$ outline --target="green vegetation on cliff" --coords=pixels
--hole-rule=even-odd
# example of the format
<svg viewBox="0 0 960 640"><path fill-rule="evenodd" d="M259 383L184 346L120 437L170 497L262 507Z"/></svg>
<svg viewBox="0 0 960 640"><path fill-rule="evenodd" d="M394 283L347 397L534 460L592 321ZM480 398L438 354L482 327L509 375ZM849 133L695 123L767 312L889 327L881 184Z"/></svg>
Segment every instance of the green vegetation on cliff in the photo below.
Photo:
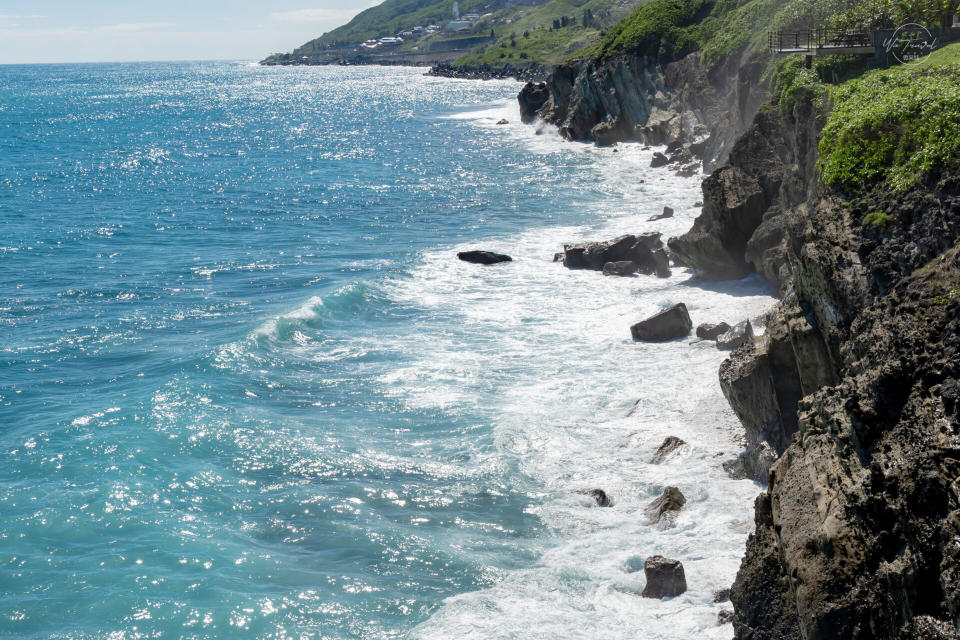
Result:
<svg viewBox="0 0 960 640"><path fill-rule="evenodd" d="M856 79L828 88L833 104L820 144L820 164L823 180L828 184L853 192L878 184L884 184L895 191L905 191L929 179L935 180L960 154L960 44L943 48L919 65L871 71Z"/></svg>

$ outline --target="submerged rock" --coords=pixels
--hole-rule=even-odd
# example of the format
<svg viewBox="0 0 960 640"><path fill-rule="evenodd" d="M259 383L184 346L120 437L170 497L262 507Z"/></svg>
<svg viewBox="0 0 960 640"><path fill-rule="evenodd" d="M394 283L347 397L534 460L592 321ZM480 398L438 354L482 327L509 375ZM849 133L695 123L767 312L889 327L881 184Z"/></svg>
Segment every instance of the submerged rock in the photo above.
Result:
<svg viewBox="0 0 960 640"><path fill-rule="evenodd" d="M684 568L680 561L669 559L659 555L646 558L644 570L647 583L641 595L648 598L658 598L673 597L684 593L687 589Z"/></svg>
<svg viewBox="0 0 960 640"><path fill-rule="evenodd" d="M657 498L646 507L645 512L649 522L665 528L673 526L676 515L682 508L685 504L686 500L681 491L675 487L667 487L661 496Z"/></svg>
<svg viewBox="0 0 960 640"><path fill-rule="evenodd" d="M583 493L593 498L598 507L612 507L613 503L607 494L601 489L591 489L593 490L584 491Z"/></svg>
<svg viewBox="0 0 960 640"><path fill-rule="evenodd" d="M719 324L702 324L697 327L696 332L696 336L704 340L711 340L715 341L722 335L730 330L731 328L727 323L723 322Z"/></svg>
<svg viewBox="0 0 960 640"><path fill-rule="evenodd" d="M651 168L658 168L663 167L669 164L670 162L669 158L664 154L660 152L655 152L651 162Z"/></svg>
<svg viewBox="0 0 960 640"><path fill-rule="evenodd" d="M636 263L629 261L619 261L617 262L609 262L604 265L603 270L603 276L628 276L636 274L638 269Z"/></svg>
<svg viewBox="0 0 960 640"><path fill-rule="evenodd" d="M670 206L665 206L663 212L660 214L650 217L647 221L653 222L665 219L672 218L676 212Z"/></svg>
<svg viewBox="0 0 960 640"><path fill-rule="evenodd" d="M738 324L717 337L717 348L721 350L734 350L753 342L755 337L751 323L747 320Z"/></svg>
<svg viewBox="0 0 960 640"><path fill-rule="evenodd" d="M663 462L681 447L687 444L682 440L674 436L670 436L665 439L656 452L651 460L651 464L660 464Z"/></svg>
<svg viewBox="0 0 960 640"><path fill-rule="evenodd" d="M457 254L458 259L470 263L487 265L513 261L510 256L487 251L477 250L462 252Z"/></svg>
<svg viewBox="0 0 960 640"><path fill-rule="evenodd" d="M684 303L680 303L632 326L631 331L634 340L646 342L663 342L689 335L693 325Z"/></svg>
<svg viewBox="0 0 960 640"><path fill-rule="evenodd" d="M718 612L717 619L719 625L723 625L732 623L734 619L735 614L733 610L722 610Z"/></svg>
<svg viewBox="0 0 960 640"><path fill-rule="evenodd" d="M509 121L506 119L501 119L495 124L498 125L505 125L509 124Z"/></svg>
<svg viewBox="0 0 960 640"><path fill-rule="evenodd" d="M718 591L714 593L713 603L719 603L729 601L731 592L731 588L726 588Z"/></svg>

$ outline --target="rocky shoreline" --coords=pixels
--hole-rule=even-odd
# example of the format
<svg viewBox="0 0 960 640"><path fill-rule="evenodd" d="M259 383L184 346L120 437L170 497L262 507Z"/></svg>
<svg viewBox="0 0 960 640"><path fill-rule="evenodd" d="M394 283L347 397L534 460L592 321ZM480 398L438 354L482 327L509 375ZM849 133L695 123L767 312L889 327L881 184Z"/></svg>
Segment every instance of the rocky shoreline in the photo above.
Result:
<svg viewBox="0 0 960 640"><path fill-rule="evenodd" d="M457 79L483 80L500 79L513 79L523 82L543 82L552 72L552 68L533 63L521 65L508 64L496 67L484 64L476 67L465 67L457 66L447 63L441 63L431 67L426 75Z"/></svg>
<svg viewBox="0 0 960 640"><path fill-rule="evenodd" d="M706 171L703 212L689 232L667 242L672 257L706 279L727 280L758 273L780 292L780 300L759 340L750 333L719 369L721 389L745 428L747 447L740 458L723 465L732 476L765 482L767 489L756 501L755 527L731 593L735 634L739 640L910 638L957 638L960 612L960 427L957 419L960 402L960 179L953 175L897 195L879 186L868 195L850 202L820 182L818 142L829 109L807 94L782 96L776 88L762 85L755 60L735 58L713 69L708 78L693 55L667 66L644 58L576 62L558 67L545 82L528 84L519 97L524 122L540 119L557 125L565 138L608 144L637 138L650 144L670 144L700 158ZM597 250L581 247L580 256Z"/></svg>

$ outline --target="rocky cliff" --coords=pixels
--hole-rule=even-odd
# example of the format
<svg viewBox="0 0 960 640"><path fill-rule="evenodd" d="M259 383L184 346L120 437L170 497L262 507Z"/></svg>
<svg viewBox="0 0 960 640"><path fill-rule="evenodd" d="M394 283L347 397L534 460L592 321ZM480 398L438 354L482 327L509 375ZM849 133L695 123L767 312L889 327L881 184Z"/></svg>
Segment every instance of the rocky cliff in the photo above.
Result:
<svg viewBox="0 0 960 640"><path fill-rule="evenodd" d="M546 102L525 111L528 119L535 113L545 121L556 125L564 138L608 144L628 140L638 140L657 145L680 141L693 149L695 155L703 158L705 168L710 171L724 161L737 138L749 125L758 108L769 98L769 90L761 78L763 65L746 53L728 57L715 64L705 64L699 51L672 62L646 56L621 56L604 60L586 59L569 62L556 67L543 85L549 96Z"/></svg>
<svg viewBox="0 0 960 640"><path fill-rule="evenodd" d="M784 639L955 638L960 620L960 382L960 180L956 163L940 177L896 194L881 184L852 198L822 184L818 172L818 139L830 106L802 94L763 107L729 152L729 162L704 181L704 213L687 235L670 241L671 249L703 276L726 279L757 271L780 289L782 300L761 339L736 351L719 371L723 391L744 425L749 446L739 460L728 463L729 472L768 483L756 506L756 526L732 592L738 640Z"/></svg>

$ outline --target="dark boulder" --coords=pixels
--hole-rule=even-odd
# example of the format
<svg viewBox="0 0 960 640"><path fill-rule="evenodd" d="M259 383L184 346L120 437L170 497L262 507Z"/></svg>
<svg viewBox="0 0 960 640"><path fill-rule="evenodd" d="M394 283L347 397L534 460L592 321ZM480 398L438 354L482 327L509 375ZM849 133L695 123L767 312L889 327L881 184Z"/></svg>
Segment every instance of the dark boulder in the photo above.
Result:
<svg viewBox="0 0 960 640"><path fill-rule="evenodd" d="M603 270L603 276L629 276L637 273L637 264L631 261L620 261L616 262L609 262L604 265Z"/></svg>
<svg viewBox="0 0 960 640"><path fill-rule="evenodd" d="M509 121L506 119L501 119L495 124L498 125L505 125L509 124Z"/></svg>
<svg viewBox="0 0 960 640"><path fill-rule="evenodd" d="M607 494L601 489L591 489L582 493L591 497L599 507L612 507L613 503Z"/></svg>
<svg viewBox="0 0 960 640"><path fill-rule="evenodd" d="M767 203L763 188L754 177L735 167L724 167L707 178L703 184L705 199L704 209L689 232L668 242L671 251L700 276L720 280L741 279L754 271L754 267L746 262L745 255L747 244L761 222Z"/></svg>
<svg viewBox="0 0 960 640"><path fill-rule="evenodd" d="M713 603L720 603L725 602L730 600L731 590L730 588L726 588L718 591L714 593Z"/></svg>
<svg viewBox="0 0 960 640"><path fill-rule="evenodd" d="M651 168L658 168L663 167L669 164L670 160L667 156L660 152L656 152L653 157L651 163Z"/></svg>
<svg viewBox="0 0 960 640"><path fill-rule="evenodd" d="M536 83L528 82L519 93L518 100L520 105L521 119L523 123L528 124L532 123L538 118L538 112L547 101L550 95L549 91L545 83Z"/></svg>
<svg viewBox="0 0 960 640"><path fill-rule="evenodd" d="M555 253L553 258L553 262L562 262L564 258L564 253L562 252L557 252L559 253Z"/></svg>
<svg viewBox="0 0 960 640"><path fill-rule="evenodd" d="M472 251L460 252L457 255L458 259L470 263L488 265L512 261L512 257L505 255L487 251L476 250Z"/></svg>
<svg viewBox="0 0 960 640"><path fill-rule="evenodd" d="M647 232L636 236L638 241L652 251L665 248L662 239L662 234L658 232Z"/></svg>
<svg viewBox="0 0 960 640"><path fill-rule="evenodd" d="M566 267L583 269L602 270L607 263L629 261L636 263L639 272L647 274L657 271L657 262L652 252L662 244L659 233L648 233L637 236L633 235L624 235L609 241L571 244L565 245L563 262Z"/></svg>
<svg viewBox="0 0 960 640"><path fill-rule="evenodd" d="M674 436L668 436L660 446L650 462L653 464L660 464L666 460L673 453L681 447L686 444L684 441Z"/></svg>
<svg viewBox="0 0 960 640"><path fill-rule="evenodd" d="M672 218L676 212L671 207L665 206L663 212L660 214L650 217L647 221L653 222L665 219Z"/></svg>
<svg viewBox="0 0 960 640"><path fill-rule="evenodd" d="M630 327L634 340L649 342L663 342L689 335L693 325L684 303L680 303Z"/></svg>
<svg viewBox="0 0 960 640"><path fill-rule="evenodd" d="M738 324L717 337L717 348L721 350L734 350L744 345L754 342L754 335L751 323L747 320Z"/></svg>
<svg viewBox="0 0 960 640"><path fill-rule="evenodd" d="M658 249L652 253L653 273L660 278L669 278L672 274L670 267L670 261L666 252L662 249Z"/></svg>
<svg viewBox="0 0 960 640"><path fill-rule="evenodd" d="M704 340L711 340L715 341L722 335L730 330L731 328L727 323L723 322L719 324L702 324L697 327L696 332L696 336Z"/></svg>
<svg viewBox="0 0 960 640"><path fill-rule="evenodd" d="M719 625L723 625L732 623L735 615L733 610L721 610L717 616L717 620Z"/></svg>
<svg viewBox="0 0 960 640"><path fill-rule="evenodd" d="M681 561L668 559L659 555L646 558L644 570L646 578L646 585L641 595L648 598L658 598L673 597L684 593L687 589L684 570Z"/></svg>
<svg viewBox="0 0 960 640"><path fill-rule="evenodd" d="M686 500L681 491L675 487L667 487L662 494L648 505L645 510L645 515L650 523L658 525L663 528L674 526L674 521L677 514L685 504Z"/></svg>

